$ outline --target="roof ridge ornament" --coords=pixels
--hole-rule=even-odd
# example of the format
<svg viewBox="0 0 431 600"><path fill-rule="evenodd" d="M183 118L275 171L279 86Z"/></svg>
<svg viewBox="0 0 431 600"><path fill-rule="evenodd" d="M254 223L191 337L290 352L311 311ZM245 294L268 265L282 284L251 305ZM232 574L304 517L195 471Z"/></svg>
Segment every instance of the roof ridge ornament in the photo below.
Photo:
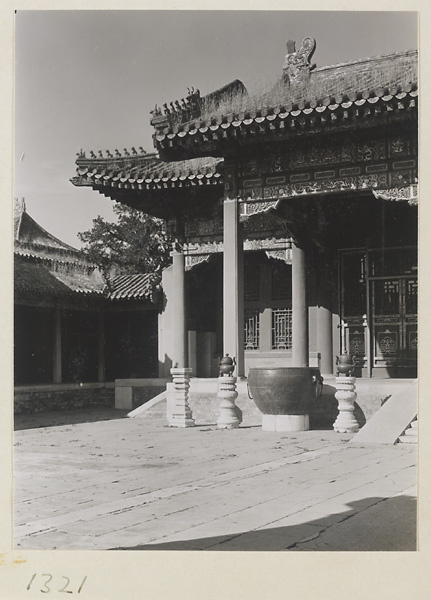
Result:
<svg viewBox="0 0 431 600"><path fill-rule="evenodd" d="M316 67L315 63L311 64L310 61L316 49L316 40L311 37L307 37L303 40L301 48L297 51L295 51L296 42L292 40L287 40L287 54L284 61L283 70L284 80L288 85L305 86L309 80L311 71Z"/></svg>

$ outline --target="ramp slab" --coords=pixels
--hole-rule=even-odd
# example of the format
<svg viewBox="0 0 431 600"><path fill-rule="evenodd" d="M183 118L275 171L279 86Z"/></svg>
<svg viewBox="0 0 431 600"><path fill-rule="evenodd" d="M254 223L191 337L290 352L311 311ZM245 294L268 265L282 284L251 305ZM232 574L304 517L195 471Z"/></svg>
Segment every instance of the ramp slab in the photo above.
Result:
<svg viewBox="0 0 431 600"><path fill-rule="evenodd" d="M350 441L351 444L395 444L398 439L412 421L417 415L417 381L412 381L404 385L398 390L393 392L391 396L378 411Z"/></svg>

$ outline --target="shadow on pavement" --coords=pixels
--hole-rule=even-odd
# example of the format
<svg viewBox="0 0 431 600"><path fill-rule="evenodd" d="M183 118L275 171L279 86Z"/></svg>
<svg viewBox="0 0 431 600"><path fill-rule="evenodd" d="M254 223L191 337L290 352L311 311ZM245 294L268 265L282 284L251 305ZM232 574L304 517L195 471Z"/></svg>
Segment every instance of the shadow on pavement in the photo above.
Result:
<svg viewBox="0 0 431 600"><path fill-rule="evenodd" d="M50 411L28 414L19 414L14 416L14 430L16 431L36 428L49 427L82 423L121 419L125 417L129 411L110 408L105 408L95 407L93 408L81 408L57 411Z"/></svg>
<svg viewBox="0 0 431 600"><path fill-rule="evenodd" d="M222 534L218 536L181 540L171 542L112 548L112 550L205 550L228 551L278 551L282 550L293 551L416 551L416 515L417 507L416 498L409 496L371 497L348 503L352 510L340 513L332 514L310 521L289 526Z"/></svg>

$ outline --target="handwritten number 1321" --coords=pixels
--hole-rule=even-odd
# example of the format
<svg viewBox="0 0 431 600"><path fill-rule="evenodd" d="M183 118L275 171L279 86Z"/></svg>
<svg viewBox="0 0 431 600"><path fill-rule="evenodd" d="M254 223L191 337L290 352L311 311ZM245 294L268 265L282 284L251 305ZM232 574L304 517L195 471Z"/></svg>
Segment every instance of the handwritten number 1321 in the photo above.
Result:
<svg viewBox="0 0 431 600"><path fill-rule="evenodd" d="M42 588L41 587L40 592L45 593L51 592L50 583L53 578L52 574L42 574L41 577L45 578ZM67 576L62 576L62 579L67 581L62 588L58 589L58 592L63 592L67 593L72 594L74 591L67 589L69 585L70 580ZM27 586L27 590L30 590L32 584L35 579L37 574L35 572ZM87 576L85 576L80 585L76 593L80 593L87 578Z"/></svg>

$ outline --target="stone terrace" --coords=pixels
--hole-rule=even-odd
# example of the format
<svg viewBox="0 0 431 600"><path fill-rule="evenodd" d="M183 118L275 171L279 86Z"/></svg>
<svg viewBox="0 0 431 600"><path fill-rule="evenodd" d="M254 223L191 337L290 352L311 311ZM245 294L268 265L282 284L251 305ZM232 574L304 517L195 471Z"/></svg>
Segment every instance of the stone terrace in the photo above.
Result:
<svg viewBox="0 0 431 600"><path fill-rule="evenodd" d="M17 416L15 439L15 546L20 549L70 549L259 550L416 550L416 448L402 445L358 447L348 443L351 436L322 430L293 433L264 433L259 426L227 431L203 424L190 429L167 428L164 416L128 419L123 411L92 409L87 411L69 411Z"/></svg>

